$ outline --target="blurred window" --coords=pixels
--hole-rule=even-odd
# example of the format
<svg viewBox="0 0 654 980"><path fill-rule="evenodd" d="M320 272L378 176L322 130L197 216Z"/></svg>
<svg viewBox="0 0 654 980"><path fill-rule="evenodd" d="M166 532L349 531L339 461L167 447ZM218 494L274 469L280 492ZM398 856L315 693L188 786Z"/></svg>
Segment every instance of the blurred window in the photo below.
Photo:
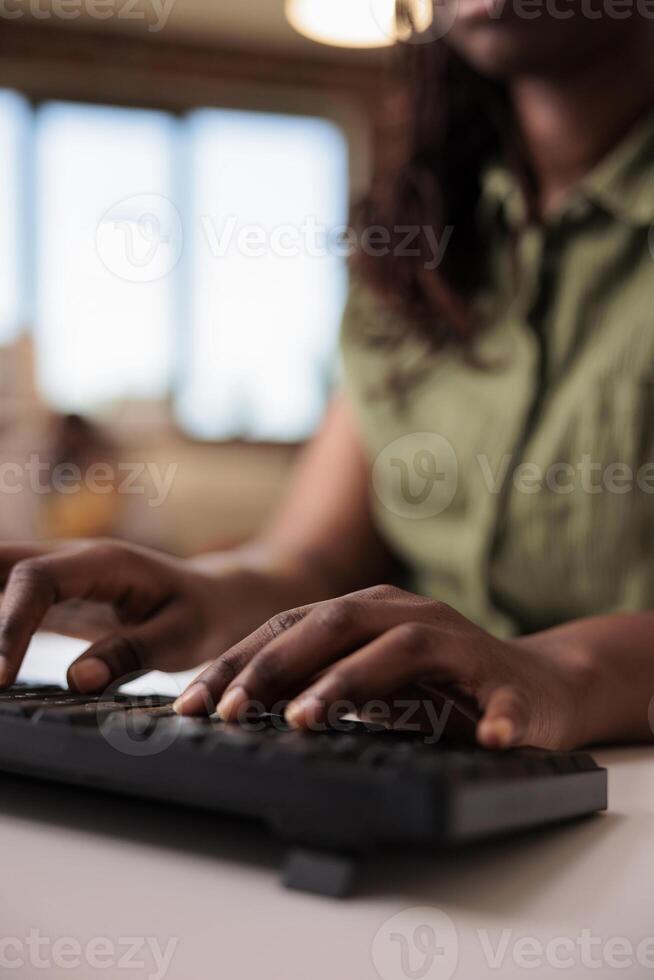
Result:
<svg viewBox="0 0 654 980"><path fill-rule="evenodd" d="M30 109L27 102L16 93L0 89L0 159L2 163L2 180L0 184L0 343L13 340L25 323L25 264L23 260L28 232L27 226L26 190L22 181L26 171L25 161L28 145Z"/></svg>
<svg viewBox="0 0 654 980"><path fill-rule="evenodd" d="M201 109L180 118L164 112L50 102L33 113L33 156L30 167L12 172L2 192L0 332L16 319L20 227L15 202L20 196L11 182L32 174L34 183L19 189L33 201L35 254L27 264L34 269L35 339L38 383L48 403L58 410L88 413L123 400L160 401L170 398L181 426L196 438L294 441L308 436L319 421L330 386L337 330L347 287L342 243L337 234L347 221L348 163L345 135L327 120L258 112ZM0 99L0 152L17 158L19 114L27 109L17 96Z"/></svg>
<svg viewBox="0 0 654 980"><path fill-rule="evenodd" d="M37 372L40 386L50 404L65 411L85 411L124 398L162 398L169 388L172 369L176 290L175 278L152 268L150 257L158 242L158 206L173 198L175 185L174 158L176 121L160 112L49 103L36 112L35 175L38 192L36 215L36 328Z"/></svg>
<svg viewBox="0 0 654 980"><path fill-rule="evenodd" d="M331 380L330 371L346 285L344 263L332 234L347 221L348 172L347 149L343 133L328 121L280 115L222 110L202 110L189 115L188 122L187 274L191 303L188 320L188 343L179 400L179 415L185 427L198 437L225 438L234 436L291 441L309 436L320 419Z"/></svg>

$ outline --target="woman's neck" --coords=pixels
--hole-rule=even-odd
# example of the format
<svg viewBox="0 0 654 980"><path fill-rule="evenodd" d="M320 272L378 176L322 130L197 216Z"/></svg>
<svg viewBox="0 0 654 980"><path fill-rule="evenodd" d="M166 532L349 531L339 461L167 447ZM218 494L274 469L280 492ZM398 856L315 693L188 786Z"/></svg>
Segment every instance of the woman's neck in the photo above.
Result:
<svg viewBox="0 0 654 980"><path fill-rule="evenodd" d="M654 102L654 74L652 70L652 58L654 54L654 30L644 26L631 45L609 50L598 55L593 64L577 68L574 72L550 77L524 77L514 80L511 87L513 99L526 148L540 189L540 210L543 215L555 211L569 193L616 144Z"/></svg>

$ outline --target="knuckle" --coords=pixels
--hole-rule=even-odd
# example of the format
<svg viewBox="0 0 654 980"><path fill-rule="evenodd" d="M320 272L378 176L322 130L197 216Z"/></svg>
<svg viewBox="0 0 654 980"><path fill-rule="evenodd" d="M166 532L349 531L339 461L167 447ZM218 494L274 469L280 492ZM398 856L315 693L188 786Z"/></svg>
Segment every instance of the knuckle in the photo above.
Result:
<svg viewBox="0 0 654 980"><path fill-rule="evenodd" d="M124 547L118 542L108 539L101 539L94 542L90 549L93 556L99 563L114 564L124 553Z"/></svg>
<svg viewBox="0 0 654 980"><path fill-rule="evenodd" d="M267 622L267 630L272 640L287 631L300 622L303 617L301 611L297 609L291 609L280 612Z"/></svg>
<svg viewBox="0 0 654 980"><path fill-rule="evenodd" d="M228 684L237 677L245 665L246 661L244 657L236 652L232 651L228 651L219 657L208 669L207 674L203 675L208 682L227 680Z"/></svg>
<svg viewBox="0 0 654 980"><path fill-rule="evenodd" d="M321 628L334 632L346 630L352 626L357 617L358 608L352 600L344 598L329 602L315 610L313 615L314 621Z"/></svg>
<svg viewBox="0 0 654 980"><path fill-rule="evenodd" d="M601 683L601 671L596 657L592 655L585 645L578 647L575 645L568 651L567 660L570 669L575 676L579 689L584 690L596 689Z"/></svg>
<svg viewBox="0 0 654 980"><path fill-rule="evenodd" d="M29 590L37 598L56 602L57 591L54 580L46 564L37 559L26 559L15 566L10 576L10 584Z"/></svg>
<svg viewBox="0 0 654 980"><path fill-rule="evenodd" d="M432 610L437 617L443 619L451 618L455 616L455 610L448 604L439 600L433 600L430 604Z"/></svg>
<svg viewBox="0 0 654 980"><path fill-rule="evenodd" d="M391 601L407 595L401 589L396 586L389 584L380 584L365 590L361 596L370 600L380 600Z"/></svg>
<svg viewBox="0 0 654 980"><path fill-rule="evenodd" d="M405 622L400 625L393 631L395 639L401 647L412 650L422 650L429 644L432 638L432 631L426 624L418 622Z"/></svg>

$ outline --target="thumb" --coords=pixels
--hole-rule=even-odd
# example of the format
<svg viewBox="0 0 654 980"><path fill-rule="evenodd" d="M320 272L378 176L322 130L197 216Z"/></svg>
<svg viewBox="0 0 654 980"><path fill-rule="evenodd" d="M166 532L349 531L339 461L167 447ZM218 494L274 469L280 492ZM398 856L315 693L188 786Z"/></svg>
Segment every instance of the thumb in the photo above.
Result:
<svg viewBox="0 0 654 980"><path fill-rule="evenodd" d="M495 688L488 697L484 713L477 727L477 737L480 744L490 749L502 749L523 744L527 731L529 719L529 708L523 696L510 686Z"/></svg>
<svg viewBox="0 0 654 980"><path fill-rule="evenodd" d="M70 665L67 676L70 688L82 694L101 692L111 683L124 677L155 668L161 664L174 645L175 627L179 621L174 607L169 607L152 619L135 627L122 629L105 636L96 642Z"/></svg>

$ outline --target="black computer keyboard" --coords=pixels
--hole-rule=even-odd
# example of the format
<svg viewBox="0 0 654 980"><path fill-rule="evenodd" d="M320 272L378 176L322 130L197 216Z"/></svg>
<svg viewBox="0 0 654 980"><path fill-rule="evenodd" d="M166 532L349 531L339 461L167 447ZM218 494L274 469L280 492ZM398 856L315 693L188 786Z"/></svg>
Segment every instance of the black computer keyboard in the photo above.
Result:
<svg viewBox="0 0 654 980"><path fill-rule="evenodd" d="M347 875L329 856L389 844L451 845L561 821L607 807L607 775L587 753L551 753L534 749L498 752L442 741L436 744L418 734L403 734L344 720L336 730L308 734L291 730L279 716L263 716L243 725L226 724L217 719L180 718L172 712L170 697L133 697L119 693L94 697L80 696L55 686L18 685L0 694L0 770L258 819L296 848L288 869L289 884L335 893L344 892Z"/></svg>

